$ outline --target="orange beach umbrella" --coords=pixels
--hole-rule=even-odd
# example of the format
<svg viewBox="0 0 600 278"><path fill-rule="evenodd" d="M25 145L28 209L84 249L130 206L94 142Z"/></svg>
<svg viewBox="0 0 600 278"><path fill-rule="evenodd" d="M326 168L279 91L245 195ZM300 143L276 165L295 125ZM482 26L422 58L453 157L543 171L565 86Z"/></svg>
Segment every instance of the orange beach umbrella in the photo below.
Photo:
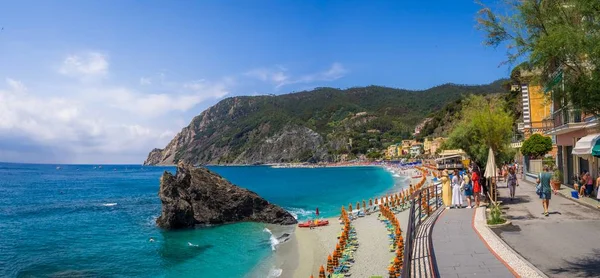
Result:
<svg viewBox="0 0 600 278"><path fill-rule="evenodd" d="M325 271L323 265L321 265L319 271L319 278L326 278L325 273Z"/></svg>

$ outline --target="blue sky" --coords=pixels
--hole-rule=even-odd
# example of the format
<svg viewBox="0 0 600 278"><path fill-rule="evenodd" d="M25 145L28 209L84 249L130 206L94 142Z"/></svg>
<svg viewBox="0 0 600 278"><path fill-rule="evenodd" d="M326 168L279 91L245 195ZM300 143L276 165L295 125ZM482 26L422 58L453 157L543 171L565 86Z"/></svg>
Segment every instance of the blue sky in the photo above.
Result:
<svg viewBox="0 0 600 278"><path fill-rule="evenodd" d="M342 88L372 84L413 89L423 89L444 83L483 84L508 76L508 67L497 67L504 59L504 50L487 48L482 45L483 35L475 29L475 15L479 7L470 0L413 1L240 1L46 1L5 1L0 12L0 83L0 161L59 163L141 163L151 148L163 146L198 113L226 97L240 95L279 94L325 86Z"/></svg>

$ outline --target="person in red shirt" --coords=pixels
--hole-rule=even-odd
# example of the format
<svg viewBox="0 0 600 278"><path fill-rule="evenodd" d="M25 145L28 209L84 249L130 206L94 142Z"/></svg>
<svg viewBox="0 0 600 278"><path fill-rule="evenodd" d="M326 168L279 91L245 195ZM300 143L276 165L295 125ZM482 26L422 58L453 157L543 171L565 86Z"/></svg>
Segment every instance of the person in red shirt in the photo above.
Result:
<svg viewBox="0 0 600 278"><path fill-rule="evenodd" d="M475 166L473 169L473 173L471 179L473 187L473 194L475 202L475 207L479 207L480 201L480 195L482 191L482 188L480 184L480 175L479 168Z"/></svg>

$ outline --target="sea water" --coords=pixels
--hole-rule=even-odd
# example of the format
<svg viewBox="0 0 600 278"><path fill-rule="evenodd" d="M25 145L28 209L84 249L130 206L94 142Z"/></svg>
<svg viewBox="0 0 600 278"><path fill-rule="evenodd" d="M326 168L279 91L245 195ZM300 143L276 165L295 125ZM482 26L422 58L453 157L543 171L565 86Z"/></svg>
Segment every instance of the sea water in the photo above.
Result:
<svg viewBox="0 0 600 278"><path fill-rule="evenodd" d="M130 276L153 277L245 277L261 262L271 256L278 243L277 238L263 223L242 223L179 231L164 231L156 227L155 220L160 213L160 201L158 197L159 178L165 170L175 172L174 167L145 167L137 165L44 165L0 163L0 277L50 276L55 277L101 277ZM262 167L210 167L215 171L237 185L250 189L272 202L286 208L301 220L314 217L314 210L318 207L323 217L338 215L341 206L375 196L380 196L403 181L395 182L390 173L379 167L293 169ZM275 277L278 270L270 270Z"/></svg>

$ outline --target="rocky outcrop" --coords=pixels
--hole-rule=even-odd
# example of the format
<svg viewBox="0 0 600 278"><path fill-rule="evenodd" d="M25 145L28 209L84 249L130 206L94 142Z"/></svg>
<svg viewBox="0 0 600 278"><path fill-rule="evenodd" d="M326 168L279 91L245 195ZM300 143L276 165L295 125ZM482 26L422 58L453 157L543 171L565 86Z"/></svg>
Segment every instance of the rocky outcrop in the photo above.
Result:
<svg viewBox="0 0 600 278"><path fill-rule="evenodd" d="M288 212L279 206L270 203L253 192L232 184L217 174L205 168L194 168L190 165L179 163L175 175L165 171L161 178L160 183L159 195L162 205L161 215L156 221L158 226L165 229L175 229L188 228L200 225L220 224L244 221L250 221L284 225L296 224L297 220Z"/></svg>

